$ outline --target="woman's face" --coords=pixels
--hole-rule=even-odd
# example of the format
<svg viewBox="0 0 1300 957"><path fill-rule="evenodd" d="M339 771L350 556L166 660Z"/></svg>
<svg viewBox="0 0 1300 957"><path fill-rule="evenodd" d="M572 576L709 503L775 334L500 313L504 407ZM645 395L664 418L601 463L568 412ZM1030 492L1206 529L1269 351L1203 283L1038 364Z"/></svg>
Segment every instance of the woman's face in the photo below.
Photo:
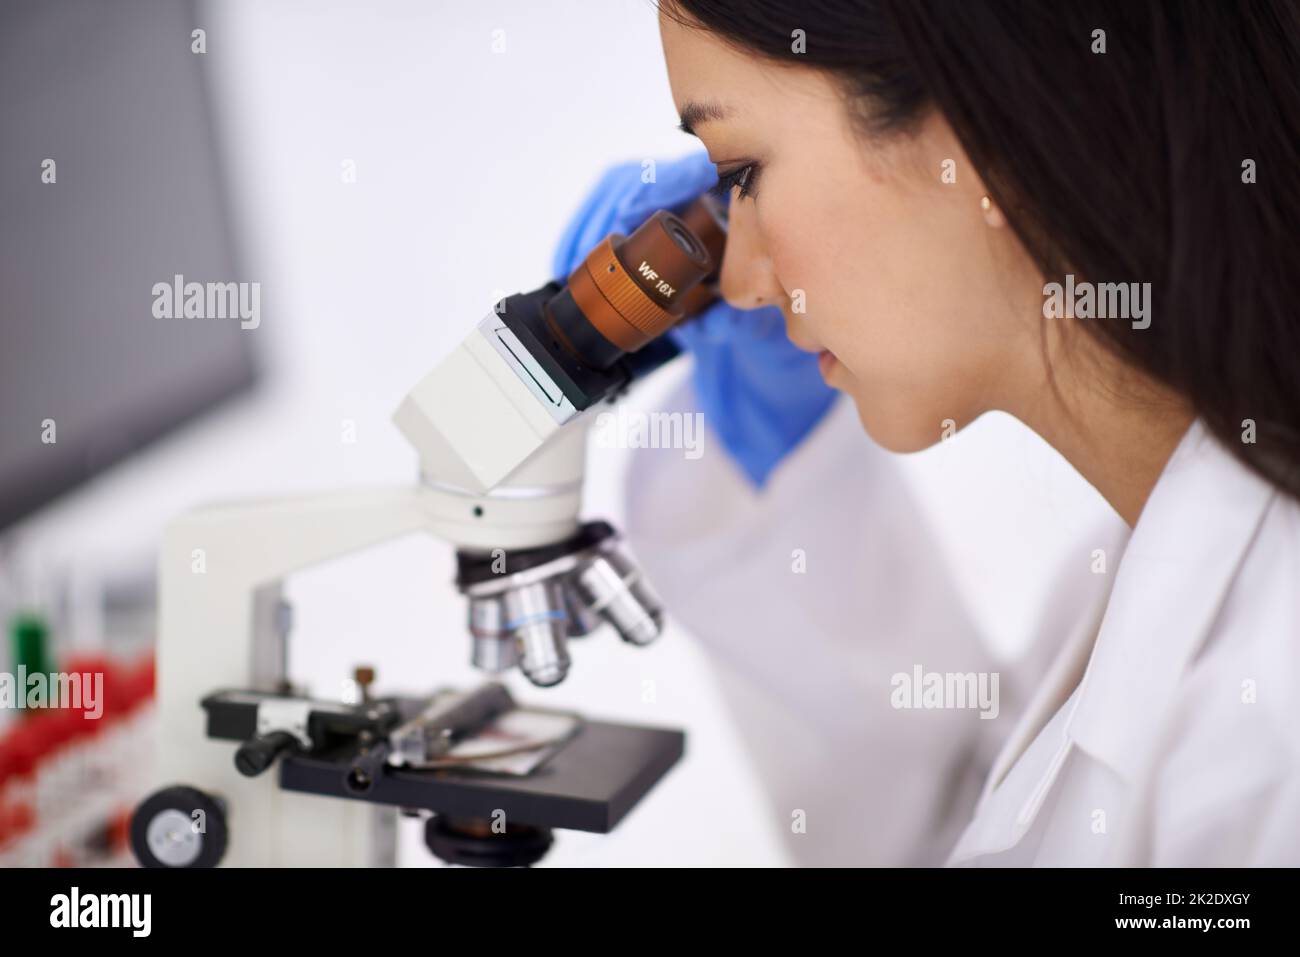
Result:
<svg viewBox="0 0 1300 957"><path fill-rule="evenodd" d="M785 314L789 337L798 348L825 353L819 363L827 383L853 397L865 430L881 445L896 452L923 449L992 408L1012 409L1019 403L1016 394L1043 382L1040 333L1043 281L997 211L981 208L985 189L946 123L935 111L913 132L866 139L853 129L847 104L831 80L810 68L774 64L732 49L705 30L687 27L660 13L661 36L675 105L686 116L689 104L714 104L724 115L689 121L722 175L752 164L744 196L733 186L728 241L721 277L723 297L741 309L776 303Z"/></svg>

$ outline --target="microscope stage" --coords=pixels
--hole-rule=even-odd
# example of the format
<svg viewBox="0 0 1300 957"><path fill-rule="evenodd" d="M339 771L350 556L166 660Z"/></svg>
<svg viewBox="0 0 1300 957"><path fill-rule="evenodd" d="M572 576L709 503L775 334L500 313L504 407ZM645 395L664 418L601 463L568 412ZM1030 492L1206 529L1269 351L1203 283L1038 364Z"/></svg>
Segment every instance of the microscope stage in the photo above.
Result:
<svg viewBox="0 0 1300 957"><path fill-rule="evenodd" d="M507 822L607 834L683 755L685 735L682 731L585 720L572 739L542 766L526 776L496 775L460 768L420 770L387 767L368 792L359 795L348 790L343 782L357 747L351 744L332 753L316 755L289 754L280 760L279 783L284 790L426 810L456 818L492 818L494 812L504 811Z"/></svg>

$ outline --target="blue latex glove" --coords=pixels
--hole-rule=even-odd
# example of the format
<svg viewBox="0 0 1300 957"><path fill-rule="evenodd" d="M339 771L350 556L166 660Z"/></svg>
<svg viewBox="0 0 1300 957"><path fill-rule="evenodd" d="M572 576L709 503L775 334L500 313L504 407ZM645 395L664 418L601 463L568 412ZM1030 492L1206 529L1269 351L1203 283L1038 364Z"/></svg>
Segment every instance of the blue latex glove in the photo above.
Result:
<svg viewBox="0 0 1300 957"><path fill-rule="evenodd" d="M756 487L762 488L773 469L812 429L829 408L836 394L819 375L816 356L799 350L786 338L783 313L773 305L754 310L739 310L720 300L700 315L673 328L669 334L679 346L694 353L693 382L700 410L727 450ZM717 171L703 151L672 161L655 163L655 182L642 182L643 164L637 160L609 168L564 230L553 261L553 275L562 282L596 245L611 233L629 234L655 211L684 205L717 183Z"/></svg>

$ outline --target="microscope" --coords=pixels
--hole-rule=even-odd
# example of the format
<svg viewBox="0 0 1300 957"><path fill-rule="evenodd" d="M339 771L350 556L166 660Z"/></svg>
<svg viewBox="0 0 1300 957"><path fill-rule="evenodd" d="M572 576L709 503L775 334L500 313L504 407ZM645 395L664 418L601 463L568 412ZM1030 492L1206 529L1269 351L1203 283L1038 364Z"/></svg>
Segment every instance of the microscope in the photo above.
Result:
<svg viewBox="0 0 1300 957"><path fill-rule="evenodd" d="M205 507L179 517L163 533L159 577L157 789L137 806L131 822L132 849L144 866L380 866L394 864L397 814L424 818L427 847L446 863L529 866L546 854L557 828L607 833L683 755L683 732L590 720L571 713L518 706L502 683L422 695L373 696L363 673L356 702L311 698L293 687L287 671L292 608L283 600L283 579L302 569L418 530L444 540L456 550L456 587L465 598L472 664L493 676L517 668L539 688L561 683L571 666L567 642L606 624L630 645L646 645L661 633L664 609L611 525L580 518L587 434L594 415L678 352L664 332L712 303L725 240L726 209L711 193L680 208L659 210L629 235L609 235L566 279L505 298L405 397L392 419L419 454L418 480L402 487Z"/></svg>

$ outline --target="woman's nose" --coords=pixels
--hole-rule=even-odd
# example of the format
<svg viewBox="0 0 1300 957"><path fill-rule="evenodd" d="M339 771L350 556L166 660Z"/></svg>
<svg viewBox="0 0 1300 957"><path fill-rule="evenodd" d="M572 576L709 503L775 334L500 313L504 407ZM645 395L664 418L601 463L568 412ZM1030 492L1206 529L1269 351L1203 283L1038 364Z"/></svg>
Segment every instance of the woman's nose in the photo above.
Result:
<svg viewBox="0 0 1300 957"><path fill-rule="evenodd" d="M777 281L762 241L752 202L732 198L728 219L728 232L719 284L723 298L734 307L741 309L753 309L766 305L781 305L785 293Z"/></svg>

